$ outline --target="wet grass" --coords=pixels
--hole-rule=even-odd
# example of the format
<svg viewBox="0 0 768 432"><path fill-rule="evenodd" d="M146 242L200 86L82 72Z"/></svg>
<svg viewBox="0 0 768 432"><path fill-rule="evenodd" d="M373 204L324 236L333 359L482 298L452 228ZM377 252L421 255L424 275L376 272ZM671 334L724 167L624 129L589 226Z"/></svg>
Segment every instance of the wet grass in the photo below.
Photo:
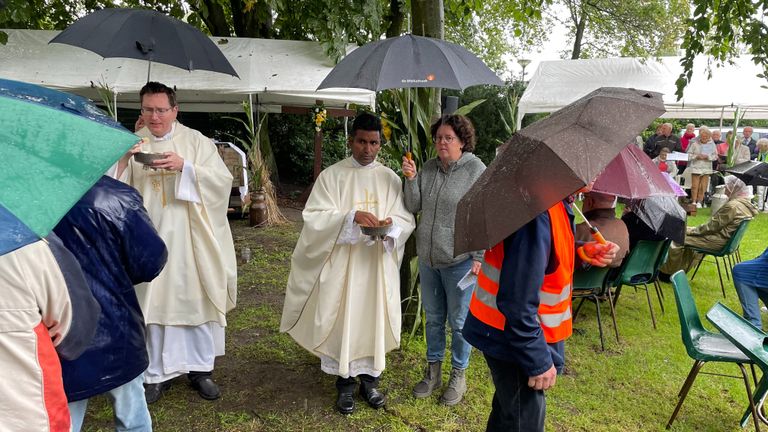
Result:
<svg viewBox="0 0 768 432"><path fill-rule="evenodd" d="M358 410L351 416L341 416L334 411L335 392L334 379L319 371L319 362L278 330L283 294L289 270L290 256L300 229L298 222L276 228L256 229L246 227L244 221L232 221L237 251L249 246L252 254L250 262L240 264L240 297L238 307L228 315L227 354L217 362L216 376L224 395L219 401L203 401L190 389L184 378L178 379L163 399L150 407L156 431L313 431L483 431L494 391L482 355L474 350L468 375L469 391L461 404L451 409L437 404L439 395L416 401L410 394L412 386L421 379L425 346L422 336L409 341L405 335L401 349L388 355L388 367L382 379L382 388L388 392L389 402L385 410L374 411L358 400ZM659 329L652 329L645 293L624 288L617 310L621 342L616 343L608 309L604 307L603 322L606 335L606 351L601 352L594 305L586 304L580 312L574 336L567 343L567 372L547 394L548 411L547 431L662 431L676 403L676 396L692 364L680 339L680 328L671 286L663 283L665 312L662 316L657 300L652 296ZM700 375L672 429L676 431L738 431L738 420L748 404L741 381L717 376ZM723 300L714 264L703 264L691 287L702 315L718 300L740 312L738 300L731 281L726 282L727 299ZM747 260L761 253L768 243L768 216L761 214L750 226L742 244L742 257ZM98 397L89 405L85 431L111 431L111 409L105 397ZM708 364L703 370L737 375L736 366ZM704 208L688 225L704 222L710 213Z"/></svg>

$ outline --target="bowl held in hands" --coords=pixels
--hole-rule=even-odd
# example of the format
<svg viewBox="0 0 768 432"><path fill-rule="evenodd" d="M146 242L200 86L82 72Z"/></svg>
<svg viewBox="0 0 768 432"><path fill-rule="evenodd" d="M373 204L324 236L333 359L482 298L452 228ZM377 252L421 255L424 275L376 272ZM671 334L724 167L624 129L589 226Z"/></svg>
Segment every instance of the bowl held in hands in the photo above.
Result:
<svg viewBox="0 0 768 432"><path fill-rule="evenodd" d="M371 237L376 240L383 240L386 236L392 229L392 223L388 223L384 220L380 221L378 226L366 226L362 225L360 226L362 233Z"/></svg>
<svg viewBox="0 0 768 432"><path fill-rule="evenodd" d="M164 154L158 153L146 153L141 152L134 154L134 160L140 163L151 167L154 161L165 158Z"/></svg>

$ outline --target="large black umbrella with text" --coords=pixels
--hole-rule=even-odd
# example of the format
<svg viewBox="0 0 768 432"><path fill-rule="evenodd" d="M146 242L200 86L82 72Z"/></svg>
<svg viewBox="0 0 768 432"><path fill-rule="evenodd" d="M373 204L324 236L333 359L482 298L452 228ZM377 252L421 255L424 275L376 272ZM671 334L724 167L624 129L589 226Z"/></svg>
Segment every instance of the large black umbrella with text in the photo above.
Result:
<svg viewBox="0 0 768 432"><path fill-rule="evenodd" d="M460 45L437 39L407 34L399 37L385 39L367 44L356 49L339 62L319 86L318 90L328 88L360 88L376 91L399 88L435 88L462 89L479 84L503 85L502 80L478 58Z"/></svg>
<svg viewBox="0 0 768 432"><path fill-rule="evenodd" d="M94 52L105 58L129 58L149 61L148 72L148 81L152 62L165 64L188 70L205 70L223 73L238 77L237 73L218 47L201 31L186 23L156 11L143 9L111 8L97 11L77 20L48 43L61 43L80 47Z"/></svg>

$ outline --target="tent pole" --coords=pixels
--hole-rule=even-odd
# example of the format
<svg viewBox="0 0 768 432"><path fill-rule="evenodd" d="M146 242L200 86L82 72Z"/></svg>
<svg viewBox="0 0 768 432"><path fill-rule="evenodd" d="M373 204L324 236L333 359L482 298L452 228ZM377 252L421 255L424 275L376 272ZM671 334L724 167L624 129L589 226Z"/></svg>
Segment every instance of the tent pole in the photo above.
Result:
<svg viewBox="0 0 768 432"><path fill-rule="evenodd" d="M118 116L117 113L118 108L117 107L117 92L113 92L113 116L115 121L117 121Z"/></svg>
<svg viewBox="0 0 768 432"><path fill-rule="evenodd" d="M720 125L721 126L719 126L722 131L723 124L724 112L724 107L725 106L721 107Z"/></svg>
<svg viewBox="0 0 768 432"><path fill-rule="evenodd" d="M249 93L248 96L250 108L250 123L256 125L256 123L254 123L254 119L253 114L254 106L253 102L252 93ZM258 119L258 112L257 114L257 121Z"/></svg>

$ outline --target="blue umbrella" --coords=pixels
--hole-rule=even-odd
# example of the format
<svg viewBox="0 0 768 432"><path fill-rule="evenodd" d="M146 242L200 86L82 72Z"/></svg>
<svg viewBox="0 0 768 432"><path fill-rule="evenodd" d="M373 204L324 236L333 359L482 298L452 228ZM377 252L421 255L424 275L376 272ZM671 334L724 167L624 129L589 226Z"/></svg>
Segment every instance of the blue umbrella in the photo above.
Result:
<svg viewBox="0 0 768 432"><path fill-rule="evenodd" d="M0 162L0 255L12 251L47 235L58 222L79 199L105 172L116 161L139 139L84 98L26 83L0 79L0 146L3 156Z"/></svg>

